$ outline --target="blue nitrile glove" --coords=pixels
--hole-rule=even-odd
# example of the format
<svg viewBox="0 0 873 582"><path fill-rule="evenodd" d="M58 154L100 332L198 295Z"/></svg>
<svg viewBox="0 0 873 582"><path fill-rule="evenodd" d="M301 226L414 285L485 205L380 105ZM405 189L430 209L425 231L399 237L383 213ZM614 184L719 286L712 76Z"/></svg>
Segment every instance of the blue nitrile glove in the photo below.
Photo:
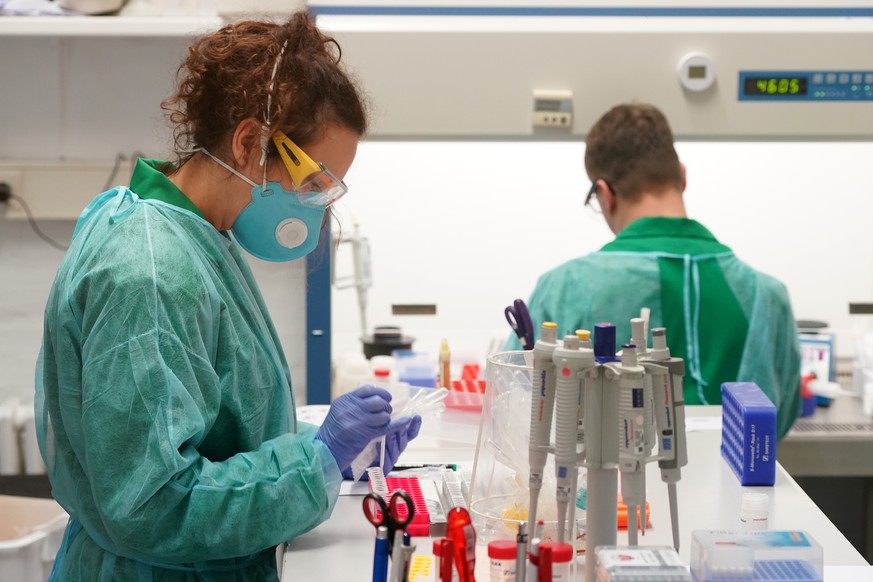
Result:
<svg viewBox="0 0 873 582"><path fill-rule="evenodd" d="M385 457L382 461L383 474L387 475L391 471L400 455L405 449L407 444L418 435L422 420L420 415L401 417L393 420L384 431L386 438ZM354 470L350 467L342 471L343 478L347 480L354 480ZM359 479L363 481L368 479L368 475L365 471ZM371 466L378 466L378 459L375 459ZM381 443L377 442L376 446L380 449ZM380 454L377 449L376 455Z"/></svg>
<svg viewBox="0 0 873 582"><path fill-rule="evenodd" d="M401 454L405 449L409 441L415 439L419 432L421 426L422 420L421 416L416 415L411 417L408 416L399 418L391 422L386 433L386 448L385 457L382 461L383 472L387 475L393 468Z"/></svg>
<svg viewBox="0 0 873 582"><path fill-rule="evenodd" d="M390 392L382 388L367 385L358 388L337 398L331 405L326 417L315 437L326 445L335 459L341 471L345 471L351 463L372 440L384 434L391 420Z"/></svg>

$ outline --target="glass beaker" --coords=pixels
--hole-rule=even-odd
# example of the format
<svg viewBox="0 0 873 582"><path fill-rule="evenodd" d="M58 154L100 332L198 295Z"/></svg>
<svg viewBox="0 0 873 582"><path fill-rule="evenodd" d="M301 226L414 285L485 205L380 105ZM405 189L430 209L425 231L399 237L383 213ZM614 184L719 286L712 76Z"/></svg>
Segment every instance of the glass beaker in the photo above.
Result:
<svg viewBox="0 0 873 582"><path fill-rule="evenodd" d="M529 351L511 351L494 354L488 358L486 369L486 386L476 452L470 486L469 508L477 534L477 542L485 547L491 541L501 539L515 539L519 523L528 520L529 492L529 444L531 409L531 379L533 371L533 353ZM556 487L554 456L549 455L545 468L537 518L544 521L543 541L558 541ZM585 552L585 511L576 507L575 540L565 540L576 547L577 552ZM535 524L528 524L528 535L534 536ZM584 470L577 482L585 484ZM550 439L554 443L554 425Z"/></svg>

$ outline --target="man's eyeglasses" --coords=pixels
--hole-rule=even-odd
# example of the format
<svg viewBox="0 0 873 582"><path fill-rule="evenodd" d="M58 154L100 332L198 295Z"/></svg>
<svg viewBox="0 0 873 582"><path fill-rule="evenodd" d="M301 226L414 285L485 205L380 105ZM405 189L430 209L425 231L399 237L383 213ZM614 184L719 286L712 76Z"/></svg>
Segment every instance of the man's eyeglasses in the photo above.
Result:
<svg viewBox="0 0 873 582"><path fill-rule="evenodd" d="M593 181L585 199L584 206L588 207L593 211L599 214L603 213L597 197L598 182L599 178Z"/></svg>

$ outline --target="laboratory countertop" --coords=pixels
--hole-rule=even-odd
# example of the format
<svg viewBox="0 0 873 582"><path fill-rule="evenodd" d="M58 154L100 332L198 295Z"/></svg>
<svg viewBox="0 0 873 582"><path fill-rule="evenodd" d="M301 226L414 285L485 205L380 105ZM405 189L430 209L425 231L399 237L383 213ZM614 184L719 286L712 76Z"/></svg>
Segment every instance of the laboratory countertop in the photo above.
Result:
<svg viewBox="0 0 873 582"><path fill-rule="evenodd" d="M829 407L818 407L813 415L799 418L790 432L777 446L777 460L791 475L807 477L873 477L873 418L864 414L861 401L857 396L843 395L833 400Z"/></svg>
<svg viewBox="0 0 873 582"><path fill-rule="evenodd" d="M720 406L688 406L688 462L678 486L680 535L680 556L687 565L690 556L691 532L698 529L740 529L739 516L742 493L752 490L769 494L769 529L805 530L824 547L825 580L873 582L873 568L828 519L781 466L777 466L775 486L771 487L743 487L720 455ZM322 580L371 581L374 538L374 527L363 517L360 495L341 495L331 517L313 530L285 544L282 561L283 582L303 579ZM419 438L413 441L400 459L401 463L473 463L478 435L479 415L447 410L440 419L426 423ZM657 466L649 464L646 471L647 495L651 510L651 526L640 539L640 545L672 545L666 486L661 481ZM431 555L432 538L416 538L417 554ZM477 550L477 562L485 560L484 547ZM627 543L626 533L619 531L618 544Z"/></svg>

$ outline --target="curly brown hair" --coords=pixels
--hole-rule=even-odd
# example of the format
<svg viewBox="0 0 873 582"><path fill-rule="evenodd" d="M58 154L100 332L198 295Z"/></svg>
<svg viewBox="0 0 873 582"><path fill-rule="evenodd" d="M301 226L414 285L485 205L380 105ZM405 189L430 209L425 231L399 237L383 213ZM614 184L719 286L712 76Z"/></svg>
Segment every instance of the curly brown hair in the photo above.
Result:
<svg viewBox="0 0 873 582"><path fill-rule="evenodd" d="M362 96L353 81L340 65L341 49L336 41L322 33L305 11L295 13L284 24L262 21L242 21L226 25L214 33L198 38L189 49L187 57L178 70L176 94L162 102L161 107L167 112L172 126L178 167L193 155L192 148L202 147L215 152L223 151L238 124L247 117L269 122L272 133L280 129L302 147L318 139L320 130L327 124L338 124L363 136L367 129L367 117ZM281 50L287 41L272 87L270 119L266 119L271 76ZM271 145L271 155L279 155Z"/></svg>

